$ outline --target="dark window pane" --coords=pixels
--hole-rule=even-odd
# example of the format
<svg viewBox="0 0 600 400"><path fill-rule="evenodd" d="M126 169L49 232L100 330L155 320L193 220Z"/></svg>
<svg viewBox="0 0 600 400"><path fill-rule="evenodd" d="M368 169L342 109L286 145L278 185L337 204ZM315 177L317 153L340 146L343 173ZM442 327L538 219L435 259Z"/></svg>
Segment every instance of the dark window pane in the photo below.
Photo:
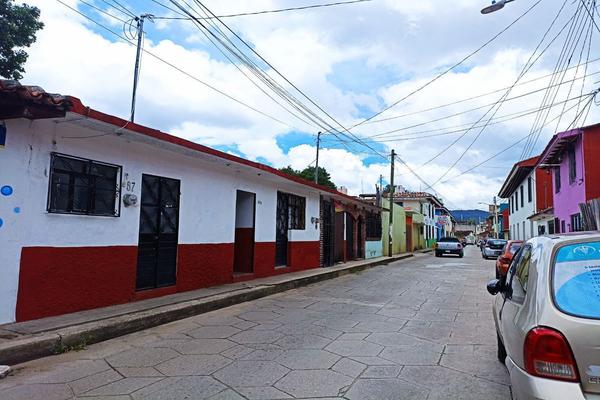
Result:
<svg viewBox="0 0 600 400"><path fill-rule="evenodd" d="M105 165L91 161L72 158L53 154L51 163L50 184L48 207L49 212L75 213L103 215L118 215L118 210L114 209L118 206L119 196L118 188L120 175L120 168L116 166Z"/></svg>
<svg viewBox="0 0 600 400"><path fill-rule="evenodd" d="M75 176L73 182L74 183L73 190L73 194L72 211L81 212L87 212L89 207L90 193L89 178L85 177Z"/></svg>

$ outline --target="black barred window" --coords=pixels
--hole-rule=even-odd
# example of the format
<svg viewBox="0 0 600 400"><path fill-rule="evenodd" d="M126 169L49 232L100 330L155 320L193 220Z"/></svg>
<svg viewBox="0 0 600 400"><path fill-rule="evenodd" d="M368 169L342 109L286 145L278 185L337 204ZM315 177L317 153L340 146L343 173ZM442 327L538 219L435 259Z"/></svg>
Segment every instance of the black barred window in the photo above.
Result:
<svg viewBox="0 0 600 400"><path fill-rule="evenodd" d="M113 165L85 159L52 153L51 157L50 176L50 185L48 198L47 211L51 213L62 213L107 216L119 216L120 208L120 195L121 167Z"/></svg>
<svg viewBox="0 0 600 400"><path fill-rule="evenodd" d="M382 234L382 228L381 213L374 213L372 212L367 214L366 219L366 240L371 241L376 241L381 240Z"/></svg>
<svg viewBox="0 0 600 400"><path fill-rule="evenodd" d="M305 230L305 219L306 199L300 196L288 194L289 224L289 229L294 230Z"/></svg>

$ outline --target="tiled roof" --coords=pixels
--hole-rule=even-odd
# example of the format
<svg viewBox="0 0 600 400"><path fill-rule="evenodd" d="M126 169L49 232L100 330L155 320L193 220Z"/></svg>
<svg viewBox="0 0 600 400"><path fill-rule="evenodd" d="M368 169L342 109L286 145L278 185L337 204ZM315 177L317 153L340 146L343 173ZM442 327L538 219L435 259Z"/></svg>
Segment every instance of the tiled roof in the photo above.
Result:
<svg viewBox="0 0 600 400"><path fill-rule="evenodd" d="M525 160L523 160L514 164L510 172L502 186L498 194L500 198L509 198L512 194L520 184L536 166L540 157L541 156L536 156Z"/></svg>
<svg viewBox="0 0 600 400"><path fill-rule="evenodd" d="M441 201L433 194L426 192L411 192L406 191L402 192L394 192L394 199L409 200L431 200L439 206L443 205Z"/></svg>
<svg viewBox="0 0 600 400"><path fill-rule="evenodd" d="M20 117L31 118L43 118L55 116L60 116L70 109L72 102L70 97L57 94L48 93L38 86L24 85L14 80L0 80L0 103L3 107L0 111L0 117L5 118L17 117L20 112Z"/></svg>

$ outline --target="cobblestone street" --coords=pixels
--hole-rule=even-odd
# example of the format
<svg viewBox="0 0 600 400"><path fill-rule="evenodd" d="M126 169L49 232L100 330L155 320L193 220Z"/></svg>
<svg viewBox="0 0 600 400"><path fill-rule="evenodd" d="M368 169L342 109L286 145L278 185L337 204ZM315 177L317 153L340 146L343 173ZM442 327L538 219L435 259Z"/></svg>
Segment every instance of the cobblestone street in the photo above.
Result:
<svg viewBox="0 0 600 400"><path fill-rule="evenodd" d="M485 290L485 283L493 276L493 261L482 260L478 249L470 245L464 258L435 258L432 254L419 255L414 258L209 313L90 346L83 351L74 351L16 366L14 374L0 381L0 400L48 400L77 398L96 399L233 399L341 398L353 400L410 399L420 400L463 399L510 400L510 391L507 371L496 359L496 339L491 312L491 298Z"/></svg>

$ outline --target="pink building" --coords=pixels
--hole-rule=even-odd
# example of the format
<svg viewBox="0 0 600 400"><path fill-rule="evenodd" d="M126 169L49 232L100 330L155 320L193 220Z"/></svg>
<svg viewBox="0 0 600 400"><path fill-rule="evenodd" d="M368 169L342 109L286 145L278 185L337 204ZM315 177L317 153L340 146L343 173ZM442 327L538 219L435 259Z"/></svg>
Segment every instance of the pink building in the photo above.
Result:
<svg viewBox="0 0 600 400"><path fill-rule="evenodd" d="M600 198L600 156L600 124L589 126L559 133L553 137L540 157L537 167L547 169L552 172L554 212L556 231L561 233L579 231L583 229L579 205L593 199Z"/></svg>

